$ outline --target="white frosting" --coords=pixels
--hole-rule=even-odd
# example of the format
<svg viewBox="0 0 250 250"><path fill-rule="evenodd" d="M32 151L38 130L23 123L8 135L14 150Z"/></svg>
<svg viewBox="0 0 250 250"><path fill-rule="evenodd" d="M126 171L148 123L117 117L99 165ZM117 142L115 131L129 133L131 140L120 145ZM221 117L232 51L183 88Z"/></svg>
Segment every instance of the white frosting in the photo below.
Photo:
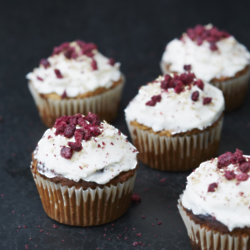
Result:
<svg viewBox="0 0 250 250"><path fill-rule="evenodd" d="M92 59L86 55L82 55L74 59L67 59L62 53L57 55L50 56L48 60L51 66L47 68L45 68L41 65L33 70L33 72L28 73L26 77L34 86L38 92L44 94L55 93L61 96L65 90L68 97L74 97L80 94L83 94L87 92L95 90L100 87L110 88L114 82L121 79L122 75L119 69L120 67L120 63L115 63L113 66L109 64L109 59L104 56L99 52L97 50L93 50L94 55L93 58L96 61L98 68L97 70L93 70L91 65ZM54 69L59 69L63 76L61 79L57 78ZM43 81L38 80L37 77L43 78Z"/></svg>
<svg viewBox="0 0 250 250"><path fill-rule="evenodd" d="M226 77L232 77L238 72L244 69L248 65L250 64L250 54L245 46L241 44L232 36L221 40L216 43L218 50L212 51L210 50L208 41L204 41L202 45L198 46L196 42L191 40L185 33L182 40L175 39L168 43L165 51L162 58L162 67L164 72L166 73L165 65L167 64L171 67L168 69L172 72L182 72L184 65L192 65L192 70L196 75L197 77L206 81L210 81L215 78Z"/></svg>
<svg viewBox="0 0 250 250"><path fill-rule="evenodd" d="M222 92L218 89L209 84L205 84L203 92L196 86L192 86L190 90L188 85L186 86L184 91L179 94L175 93L173 88L167 91L161 90L160 83L163 77L159 77L156 81L141 87L137 95L129 104L125 110L125 114L127 122L136 121L139 123L151 128L156 132L163 130L169 131L173 134L184 132L197 128L199 129L203 129L213 124L221 115L224 109L224 100ZM148 106L144 104L150 100L152 96L161 94L162 98L155 106ZM194 91L199 91L199 100L195 102L191 100L191 96ZM203 97L212 97L212 102L207 105L203 105Z"/></svg>
<svg viewBox="0 0 250 250"><path fill-rule="evenodd" d="M81 180L103 184L107 183L122 172L128 171L136 168L137 162L136 158L137 152L136 148L127 141L127 137L122 134L114 127L104 122L101 129L102 133L98 137L93 137L88 141L83 140L82 145L83 149L79 152L74 152L71 159L66 159L61 156L60 153L62 146L67 146L69 141L75 141L74 137L69 139L61 135L55 135L55 128L48 129L40 140L34 153L34 158L39 162L37 167L39 172L49 178L52 178L58 176L62 176L73 181L77 182Z"/></svg>
<svg viewBox="0 0 250 250"><path fill-rule="evenodd" d="M232 180L228 180L224 177L223 170L217 169L217 158L203 163L191 174L187 178L187 186L181 198L182 205L187 209L191 210L194 215L209 215L213 216L220 222L227 226L231 232L234 228L239 228L250 227L250 178L246 181L238 182L236 179ZM215 182L218 183L218 188L213 192L208 192L208 185ZM232 169L235 167L231 164L227 169Z"/></svg>

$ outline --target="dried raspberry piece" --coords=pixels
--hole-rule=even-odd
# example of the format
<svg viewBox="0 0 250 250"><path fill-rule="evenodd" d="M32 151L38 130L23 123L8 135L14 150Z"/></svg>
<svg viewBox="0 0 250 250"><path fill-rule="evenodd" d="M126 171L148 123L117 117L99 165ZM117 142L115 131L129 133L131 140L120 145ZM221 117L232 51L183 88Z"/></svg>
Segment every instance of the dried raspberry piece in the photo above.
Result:
<svg viewBox="0 0 250 250"><path fill-rule="evenodd" d="M215 192L216 188L217 190L218 184L219 183L214 183L216 182L209 184L208 188L208 192Z"/></svg>
<svg viewBox="0 0 250 250"><path fill-rule="evenodd" d="M199 87L202 91L204 88L204 84L202 80L198 79L198 80L194 82L194 85L198 86L198 89Z"/></svg>
<svg viewBox="0 0 250 250"><path fill-rule="evenodd" d="M139 203L141 202L141 198L138 194L134 193L133 193L131 197L132 201L132 202Z"/></svg>
<svg viewBox="0 0 250 250"><path fill-rule="evenodd" d="M222 168L228 166L230 164L233 157L233 153L229 152L227 152L223 154L218 157L218 168Z"/></svg>
<svg viewBox="0 0 250 250"><path fill-rule="evenodd" d="M70 47L64 52L64 56L68 59L72 59L73 57L73 59L77 58L77 54L75 48L74 47Z"/></svg>
<svg viewBox="0 0 250 250"><path fill-rule="evenodd" d="M64 99L67 98L67 94L66 89L61 96L63 100Z"/></svg>
<svg viewBox="0 0 250 250"><path fill-rule="evenodd" d="M54 69L54 71L56 75L56 77L60 79L63 78L63 75L62 75L60 70L58 69Z"/></svg>
<svg viewBox="0 0 250 250"><path fill-rule="evenodd" d="M218 50L218 48L215 42L211 42L213 43L210 43L210 48L213 52L214 51Z"/></svg>
<svg viewBox="0 0 250 250"><path fill-rule="evenodd" d="M236 175L236 179L239 181L244 181L248 180L249 177L248 174L244 173L239 173L241 174Z"/></svg>
<svg viewBox="0 0 250 250"><path fill-rule="evenodd" d="M203 100L203 105L206 105L211 103L212 99L211 97L205 97Z"/></svg>
<svg viewBox="0 0 250 250"><path fill-rule="evenodd" d="M64 136L67 138L71 138L74 134L75 130L75 126L70 124L69 125L68 124L64 130Z"/></svg>
<svg viewBox="0 0 250 250"><path fill-rule="evenodd" d="M92 125L96 125L99 126L100 124L100 120L98 116L96 114L89 112L87 116L85 116L85 119L91 123Z"/></svg>
<svg viewBox="0 0 250 250"><path fill-rule="evenodd" d="M169 75L165 75L163 80L161 82L161 88L167 90L169 87L170 89L170 83L172 79L173 78Z"/></svg>
<svg viewBox="0 0 250 250"><path fill-rule="evenodd" d="M174 89L174 90L177 94L181 93L184 89L185 86L184 85L182 81L178 80L176 81L176 85Z"/></svg>
<svg viewBox="0 0 250 250"><path fill-rule="evenodd" d="M248 160L247 162L243 162L239 167L240 171L244 173L247 173L250 169L250 163Z"/></svg>
<svg viewBox="0 0 250 250"><path fill-rule="evenodd" d="M46 68L50 67L50 63L47 59L43 58L40 60L40 65L41 65L45 66L43 67Z"/></svg>
<svg viewBox="0 0 250 250"><path fill-rule="evenodd" d="M83 54L89 57L93 57L93 55L94 55L92 51L98 48L97 47L94 43L86 43L82 41L78 40L77 43L80 46L82 54Z"/></svg>
<svg viewBox="0 0 250 250"><path fill-rule="evenodd" d="M188 72L189 73L183 73L179 76L179 80L180 80L184 83L182 84L188 85L192 83L195 77L196 76L192 73Z"/></svg>
<svg viewBox="0 0 250 250"><path fill-rule="evenodd" d="M93 70L97 70L98 68L96 60L92 58L91 66Z"/></svg>
<svg viewBox="0 0 250 250"><path fill-rule="evenodd" d="M43 78L42 78L38 76L37 75L37 79L40 81L43 81Z"/></svg>
<svg viewBox="0 0 250 250"><path fill-rule="evenodd" d="M81 142L83 139L85 133L84 132L82 129L76 129L74 133L75 141L77 142Z"/></svg>
<svg viewBox="0 0 250 250"><path fill-rule="evenodd" d="M71 148L64 146L63 146L60 153L62 157L66 158L67 159L71 159L73 152Z"/></svg>
<svg viewBox="0 0 250 250"><path fill-rule="evenodd" d="M146 102L146 105L149 106L155 106L157 102L160 102L161 100L161 95L154 95L156 96L152 96L150 101Z"/></svg>
<svg viewBox="0 0 250 250"><path fill-rule="evenodd" d="M226 179L231 180L235 178L235 174L234 171L225 171L224 175Z"/></svg>
<svg viewBox="0 0 250 250"><path fill-rule="evenodd" d="M70 47L70 43L68 42L64 42L66 43L62 43L61 45L54 47L52 55L56 55L61 53L62 52L66 50Z"/></svg>
<svg viewBox="0 0 250 250"><path fill-rule="evenodd" d="M112 58L110 58L108 62L111 66L114 66L115 64L115 60Z"/></svg>
<svg viewBox="0 0 250 250"><path fill-rule="evenodd" d="M190 64L188 65L184 65L183 67L185 71L190 71L191 69L191 65Z"/></svg>
<svg viewBox="0 0 250 250"><path fill-rule="evenodd" d="M191 99L196 102L197 100L198 102L199 96L199 91L194 91L191 96Z"/></svg>
<svg viewBox="0 0 250 250"><path fill-rule="evenodd" d="M68 144L73 151L77 151L78 152L82 150L82 146L81 142L77 142L79 141L75 142L68 142Z"/></svg>
<svg viewBox="0 0 250 250"><path fill-rule="evenodd" d="M240 163L238 164L245 162L246 160L243 155L243 151L242 151L238 149L237 148L233 155L233 157L231 163L235 164Z"/></svg>

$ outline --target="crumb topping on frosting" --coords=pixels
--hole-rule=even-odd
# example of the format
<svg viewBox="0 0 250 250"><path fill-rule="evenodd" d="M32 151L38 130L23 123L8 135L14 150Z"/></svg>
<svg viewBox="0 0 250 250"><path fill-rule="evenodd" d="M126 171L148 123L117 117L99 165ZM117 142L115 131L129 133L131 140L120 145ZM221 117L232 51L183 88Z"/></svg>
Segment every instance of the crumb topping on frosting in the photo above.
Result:
<svg viewBox="0 0 250 250"><path fill-rule="evenodd" d="M217 120L221 115L224 109L224 99L220 90L196 78L195 74L191 72L191 67L183 66L186 68L186 72L179 74L169 74L159 77L154 81L146 85L141 87L137 95L129 104L125 111L126 118L127 122L136 121L141 124L152 128L156 132L163 130L166 130L174 134L191 130L196 128L201 129L205 128Z"/></svg>
<svg viewBox="0 0 250 250"><path fill-rule="evenodd" d="M216 43L221 40L227 38L231 36L228 32L220 30L217 27L209 25L205 26L199 24L192 28L188 28L186 32L187 36L193 41L195 41L198 46L201 46L205 40L206 41L209 43L209 47L211 51L215 51L218 50Z"/></svg>
<svg viewBox="0 0 250 250"><path fill-rule="evenodd" d="M187 186L181 197L181 201L184 207L190 210L197 215L210 215L220 222L227 226L230 231L237 227L241 228L250 227L250 166L250 157L243 155L242 151L238 149L234 153L230 152L226 152L218 157L206 162L204 162L191 174L187 178Z"/></svg>
<svg viewBox="0 0 250 250"><path fill-rule="evenodd" d="M127 141L127 137L122 134L119 130L110 125L105 122L101 122L95 114L90 113L85 116L78 114L71 116L65 116L57 119L55 125L51 128L47 130L39 142L34 152L34 159L38 161L37 168L39 172L49 178L60 176L76 181L82 180L95 182L99 184L105 184L122 172L131 170L136 168L137 162L136 157L137 151L135 147Z"/></svg>
<svg viewBox="0 0 250 250"><path fill-rule="evenodd" d="M208 25L198 25L193 28L188 29L181 37L180 39L175 39L169 42L162 57L161 67L164 73L178 72L182 72L184 65L191 66L193 71L197 77L205 81L211 81L214 79L219 79L223 77L234 77L239 72L247 67L250 63L250 54L246 47L238 42L233 36L226 32L221 30L210 24Z"/></svg>
<svg viewBox="0 0 250 250"><path fill-rule="evenodd" d="M66 93L67 97L74 97L80 94L83 94L87 92L92 91L100 87L110 88L113 83L121 79L122 75L119 69L120 64L115 62L113 58L107 58L99 52L97 46L93 43L88 43L78 40L73 42L66 42L54 48L51 57L41 59L39 67L34 69L31 73L27 74L27 78L35 87L39 92L44 94L55 93L61 96Z"/></svg>

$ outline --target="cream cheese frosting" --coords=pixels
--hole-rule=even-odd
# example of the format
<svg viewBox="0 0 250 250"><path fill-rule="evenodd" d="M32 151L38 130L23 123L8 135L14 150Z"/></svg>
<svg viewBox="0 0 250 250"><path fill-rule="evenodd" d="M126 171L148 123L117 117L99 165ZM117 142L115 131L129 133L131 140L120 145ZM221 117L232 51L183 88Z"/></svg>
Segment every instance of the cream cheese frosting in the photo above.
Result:
<svg viewBox="0 0 250 250"><path fill-rule="evenodd" d="M187 183L186 188L181 197L181 203L186 209L191 210L194 215L209 215L215 217L215 219L225 225L231 231L235 228L239 228L250 227L250 178L240 181L236 178L230 179L232 177L225 178L225 169L217 167L218 161L218 157L209 161L204 162L193 172L187 177ZM229 164L226 169L229 171L234 171L234 175L242 174L238 168L237 164ZM209 192L208 188L211 183L216 183L217 186L213 192ZM248 162L250 161L250 157L246 156Z"/></svg>
<svg viewBox="0 0 250 250"><path fill-rule="evenodd" d="M222 115L224 108L224 100L222 92L218 89L207 83L204 84L204 89L202 90L196 85L186 85L183 92L178 93L177 94L173 88L166 90L161 89L161 83L165 77L161 76L153 82L141 87L138 94L136 96L129 104L125 110L126 122L136 121L141 124L151 128L156 132L166 130L174 134L189 131L193 129L203 129L211 125ZM161 95L161 100L154 105L156 106L149 106L144 104L156 95ZM204 106L203 101L205 97L211 97L213 101L209 104ZM199 93L199 97L197 101L192 101L192 94L197 91Z"/></svg>
<svg viewBox="0 0 250 250"><path fill-rule="evenodd" d="M113 85L114 82L119 81L122 77L120 70L120 63L110 63L110 59L101 54L95 47L91 53L91 57L87 54L81 54L74 58L69 58L65 57L64 53L59 53L51 55L47 60L51 66L45 67L41 64L36 68L32 72L28 73L26 77L39 93L46 94L55 93L61 96L66 93L68 97L74 97L95 90L100 87L109 88ZM71 42L69 46L73 47L76 51L80 51L80 47L77 42ZM59 70L62 76L61 78L55 74L55 70Z"/></svg>
<svg viewBox="0 0 250 250"><path fill-rule="evenodd" d="M164 52L162 58L161 66L164 73L175 72L182 72L184 65L192 65L192 70L198 78L208 82L216 78L218 79L222 77L234 77L236 73L242 70L250 64L250 54L246 47L238 42L233 36L229 36L216 42L217 49L213 51L210 49L210 45L208 41L204 41L200 46L195 41L191 40L189 36L185 32L181 39L175 39L168 43ZM207 25L206 28L212 28L212 25ZM169 70L166 69L166 64L169 68Z"/></svg>
<svg viewBox="0 0 250 250"><path fill-rule="evenodd" d="M37 168L39 173L49 178L60 176L77 182L81 180L98 183L99 184L105 184L117 176L122 172L128 171L136 168L137 164L137 158L136 160L137 150L131 143L129 143L126 136L124 135L117 129L103 121L100 125L101 134L88 140L82 140L81 144L83 149L78 152L74 152L71 159L65 159L61 154L61 149L69 144L67 142L75 142L75 137L67 138L63 135L55 135L56 128L54 127L46 131L39 142L33 155L34 159L36 159L38 163Z"/></svg>

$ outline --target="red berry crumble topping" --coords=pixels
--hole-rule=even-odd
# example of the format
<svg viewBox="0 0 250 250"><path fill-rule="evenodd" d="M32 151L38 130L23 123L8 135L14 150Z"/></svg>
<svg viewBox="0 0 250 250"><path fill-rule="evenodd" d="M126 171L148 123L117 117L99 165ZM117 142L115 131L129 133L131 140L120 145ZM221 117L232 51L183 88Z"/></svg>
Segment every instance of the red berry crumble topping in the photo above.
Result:
<svg viewBox="0 0 250 250"><path fill-rule="evenodd" d="M249 177L248 173L250 170L250 161L245 157L244 156L242 151L238 149L234 152L235 153L227 152L219 156L218 159L217 167L223 171L224 175L227 180L231 180L235 179L238 181L246 181ZM233 163L233 171L231 168L229 171L228 166Z"/></svg>
<svg viewBox="0 0 250 250"><path fill-rule="evenodd" d="M74 151L78 151L82 150L82 143L81 145L82 140L89 141L92 137L96 137L101 134L100 125L100 121L96 114L91 113L87 113L89 114L86 116L82 116L81 114L77 114L72 116L64 116L57 119L55 123L54 128L56 129L55 134L56 135L61 135L67 138L71 138L74 137L75 141L76 142L68 142L68 147L64 146L62 147L61 152L61 156L69 160L72 156Z"/></svg>
<svg viewBox="0 0 250 250"><path fill-rule="evenodd" d="M216 43L221 40L226 38L230 37L230 34L222 30L220 30L216 27L206 27L202 25L198 24L193 28L188 28L186 32L187 36L199 46L202 45L204 41L207 41L209 43L210 49L211 51L215 51L218 50L217 44Z"/></svg>
<svg viewBox="0 0 250 250"><path fill-rule="evenodd" d="M54 48L53 51L52 55L57 55L63 53L66 58L69 59L75 59L80 56L83 55L85 55L89 57L93 57L94 53L92 51L97 49L97 46L93 43L87 43L83 41L79 40L77 40L76 43L79 46L80 50L81 51L77 51L75 47L71 43L67 42L63 43L60 45Z"/></svg>
<svg viewBox="0 0 250 250"><path fill-rule="evenodd" d="M40 61L40 65L43 65L44 68L46 68L50 67L50 62L46 59L42 58Z"/></svg>
<svg viewBox="0 0 250 250"><path fill-rule="evenodd" d="M160 82L160 84L162 91L167 91L170 89L174 89L175 94L179 94L184 91L186 86L189 86L188 90L189 88L190 90L192 86L197 86L202 92L204 89L204 84L202 80L196 78L195 74L190 72L191 68L191 65L184 65L184 68L187 72L180 74L175 74L172 76L168 74L167 73L164 77ZM157 102L161 102L161 95L156 95L151 97L151 100L147 101L146 104L148 106L155 106ZM199 100L199 95L200 95L199 91L194 91L191 96L191 100L195 102ZM209 97L205 97L204 99L203 97L203 105L206 105L211 103L213 98ZM158 82L157 80L154 82Z"/></svg>

